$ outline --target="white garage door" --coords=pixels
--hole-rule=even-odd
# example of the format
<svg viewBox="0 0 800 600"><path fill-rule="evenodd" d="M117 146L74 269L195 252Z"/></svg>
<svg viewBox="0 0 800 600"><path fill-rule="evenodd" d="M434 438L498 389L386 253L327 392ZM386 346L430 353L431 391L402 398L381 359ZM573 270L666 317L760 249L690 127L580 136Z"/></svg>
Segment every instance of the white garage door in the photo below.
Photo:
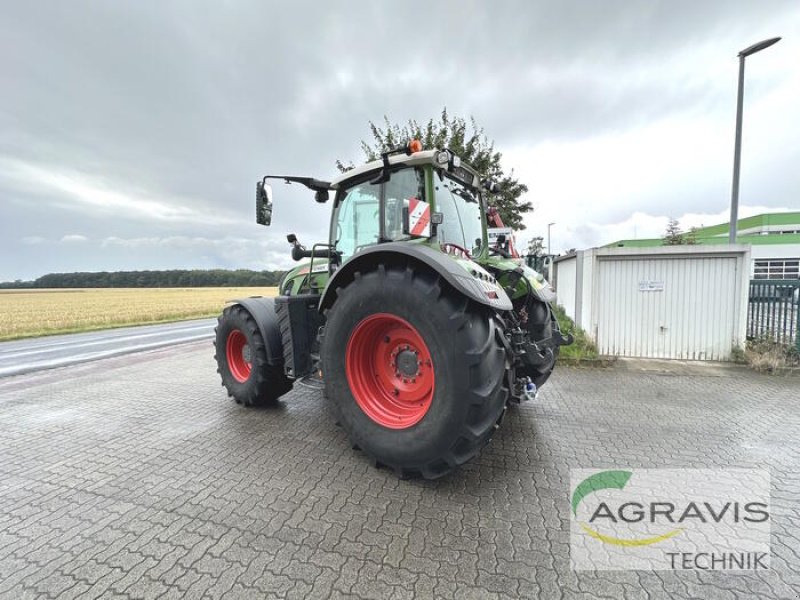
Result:
<svg viewBox="0 0 800 600"><path fill-rule="evenodd" d="M735 335L735 312L737 305L737 259L733 257L683 257L665 258L601 258L597 265L598 271L594 297L596 337L601 353L616 356L697 360L723 360L728 358Z"/></svg>

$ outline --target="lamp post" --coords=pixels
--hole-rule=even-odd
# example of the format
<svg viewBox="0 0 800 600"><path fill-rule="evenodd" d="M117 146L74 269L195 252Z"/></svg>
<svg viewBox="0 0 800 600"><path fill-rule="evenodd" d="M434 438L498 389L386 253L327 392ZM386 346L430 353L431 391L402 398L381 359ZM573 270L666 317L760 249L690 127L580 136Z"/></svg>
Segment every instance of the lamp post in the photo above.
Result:
<svg viewBox="0 0 800 600"><path fill-rule="evenodd" d="M547 227L548 234L548 238L547 247L548 254L552 254L551 247L551 226L557 224L553 222L554 223L549 223Z"/></svg>
<svg viewBox="0 0 800 600"><path fill-rule="evenodd" d="M775 37L757 43L739 52L739 70L737 104L734 162L731 204L731 212L729 228L729 244L735 244L736 240L738 220L738 206L739 184L741 151L742 119L745 58L770 46L780 41L782 37Z"/></svg>

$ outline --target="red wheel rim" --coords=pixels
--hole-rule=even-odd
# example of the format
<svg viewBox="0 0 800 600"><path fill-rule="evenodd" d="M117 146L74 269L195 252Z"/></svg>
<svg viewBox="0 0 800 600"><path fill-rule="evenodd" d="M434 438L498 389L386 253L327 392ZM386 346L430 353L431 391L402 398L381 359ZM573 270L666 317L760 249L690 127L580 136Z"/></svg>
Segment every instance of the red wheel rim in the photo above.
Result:
<svg viewBox="0 0 800 600"><path fill-rule="evenodd" d="M226 354L228 366L231 373L238 382L243 383L248 380L252 369L251 356L251 351L246 336L239 330L232 330L228 336L226 344Z"/></svg>
<svg viewBox="0 0 800 600"><path fill-rule="evenodd" d="M347 345L345 359L345 368L349 386L358 405L371 420L389 429L406 429L418 423L429 410L433 397L435 380L434 369L430 353L423 339L414 327L403 319L389 313L377 313L362 320L353 331Z"/></svg>

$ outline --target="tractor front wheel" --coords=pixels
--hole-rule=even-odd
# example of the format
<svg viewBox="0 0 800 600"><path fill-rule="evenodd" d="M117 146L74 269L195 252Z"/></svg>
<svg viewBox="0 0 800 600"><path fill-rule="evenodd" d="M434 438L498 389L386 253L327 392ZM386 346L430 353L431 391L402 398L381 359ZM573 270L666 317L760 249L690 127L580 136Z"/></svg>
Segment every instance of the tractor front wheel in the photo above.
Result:
<svg viewBox="0 0 800 600"><path fill-rule="evenodd" d="M239 305L233 305L224 309L216 327L215 356L222 382L229 396L244 406L260 406L274 404L279 397L291 390L292 382L285 375L282 367L268 364L265 344L261 333L254 319L246 309Z"/></svg>
<svg viewBox="0 0 800 600"><path fill-rule="evenodd" d="M474 456L489 440L504 412L507 400L505 353L497 338L497 324L491 313L453 290L432 272L381 265L374 271L359 275L346 287L337 289L337 297L329 312L321 350L326 391L335 413L354 445L369 455L376 463L393 469L403 476L440 477Z"/></svg>

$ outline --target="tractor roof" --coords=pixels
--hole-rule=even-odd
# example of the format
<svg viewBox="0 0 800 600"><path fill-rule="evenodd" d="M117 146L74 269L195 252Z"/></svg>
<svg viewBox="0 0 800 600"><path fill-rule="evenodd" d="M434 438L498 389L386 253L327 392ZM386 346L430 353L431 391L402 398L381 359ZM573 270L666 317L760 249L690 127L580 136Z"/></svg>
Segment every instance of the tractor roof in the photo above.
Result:
<svg viewBox="0 0 800 600"><path fill-rule="evenodd" d="M411 166L427 164L435 164L435 156L439 150L425 150L408 155L404 154L395 154L388 157L389 165L397 165L401 164ZM383 167L383 161L379 159L358 166L341 174L333 179L331 183L331 189L337 189L351 180L371 171L377 171ZM461 167L471 172L477 179L480 175L471 167L462 162Z"/></svg>

